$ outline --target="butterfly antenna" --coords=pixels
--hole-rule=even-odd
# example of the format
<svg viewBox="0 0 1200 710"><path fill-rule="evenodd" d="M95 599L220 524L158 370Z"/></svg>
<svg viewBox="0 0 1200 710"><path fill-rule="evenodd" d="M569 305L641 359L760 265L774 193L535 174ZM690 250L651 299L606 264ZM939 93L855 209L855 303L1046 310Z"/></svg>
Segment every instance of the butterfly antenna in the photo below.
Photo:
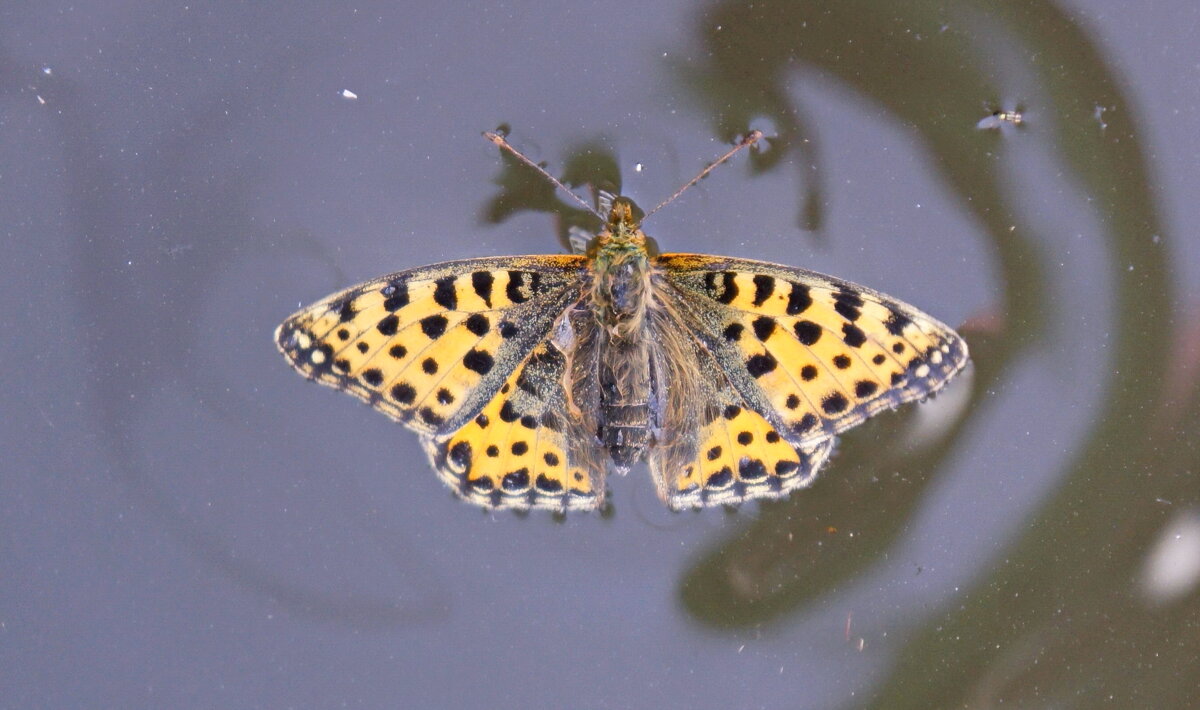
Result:
<svg viewBox="0 0 1200 710"><path fill-rule="evenodd" d="M582 198L577 195L541 166L520 152L509 143L504 136L494 132L484 132L483 136L500 148L507 151L519 160L533 169L546 179L573 199L585 209L599 217L602 221L607 219L607 215L601 213Z"/></svg>
<svg viewBox="0 0 1200 710"><path fill-rule="evenodd" d="M717 167L731 158L743 149L753 145L764 136L760 130L752 130L731 149L711 163L692 179L673 194L648 212L643 219L648 218L656 212L674 200L691 187L704 178Z"/></svg>

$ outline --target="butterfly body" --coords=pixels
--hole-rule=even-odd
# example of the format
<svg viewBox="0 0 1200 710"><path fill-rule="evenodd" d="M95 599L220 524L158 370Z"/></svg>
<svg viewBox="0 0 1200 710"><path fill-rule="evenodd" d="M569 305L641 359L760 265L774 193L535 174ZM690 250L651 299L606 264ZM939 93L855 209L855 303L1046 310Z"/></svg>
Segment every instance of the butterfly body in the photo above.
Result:
<svg viewBox="0 0 1200 710"><path fill-rule="evenodd" d="M307 377L348 392L418 432L434 468L459 497L490 508L594 509L603 504L606 472L622 472L646 460L661 499L674 509L779 497L810 484L833 449L834 436L879 412L937 392L967 362L967 346L951 329L910 306L866 288L809 271L751 260L691 254L662 254L640 228L630 200L615 199L604 230L591 240L584 254L470 259L396 273L333 295L291 316L276 331L276 343L295 368Z"/></svg>

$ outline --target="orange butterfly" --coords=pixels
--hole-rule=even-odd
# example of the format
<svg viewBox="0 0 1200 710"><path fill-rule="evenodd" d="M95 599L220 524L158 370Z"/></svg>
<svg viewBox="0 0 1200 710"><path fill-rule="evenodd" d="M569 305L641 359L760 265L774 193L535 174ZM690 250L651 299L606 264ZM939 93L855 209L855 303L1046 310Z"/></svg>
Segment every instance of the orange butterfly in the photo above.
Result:
<svg viewBox="0 0 1200 710"><path fill-rule="evenodd" d="M953 330L911 306L864 287L802 269L731 257L664 253L641 231L636 206L625 197L612 199L602 229L580 254L490 257L449 262L395 273L325 298L289 317L274 333L278 347L300 374L354 395L417 432L437 473L460 498L491 508L595 509L604 502L606 470L624 473L637 461L647 460L661 500L674 509L780 497L811 484L839 434L879 412L938 392L967 362L967 345ZM660 207L740 150L762 138L755 130ZM497 134L484 135L541 171Z"/></svg>

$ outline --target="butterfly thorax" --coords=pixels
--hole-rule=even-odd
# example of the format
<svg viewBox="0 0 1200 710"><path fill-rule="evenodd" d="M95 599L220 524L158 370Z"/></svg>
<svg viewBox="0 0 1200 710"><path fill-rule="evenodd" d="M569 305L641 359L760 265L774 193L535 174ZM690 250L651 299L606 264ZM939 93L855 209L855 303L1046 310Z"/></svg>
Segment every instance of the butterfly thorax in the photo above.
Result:
<svg viewBox="0 0 1200 710"><path fill-rule="evenodd" d="M654 242L641 231L635 217L633 203L626 198L619 197L614 200L605 229L590 242L587 252L593 276L591 295L592 308L601 327L613 338L619 340L637 340L643 335L642 331L651 294L651 259L657 252Z"/></svg>

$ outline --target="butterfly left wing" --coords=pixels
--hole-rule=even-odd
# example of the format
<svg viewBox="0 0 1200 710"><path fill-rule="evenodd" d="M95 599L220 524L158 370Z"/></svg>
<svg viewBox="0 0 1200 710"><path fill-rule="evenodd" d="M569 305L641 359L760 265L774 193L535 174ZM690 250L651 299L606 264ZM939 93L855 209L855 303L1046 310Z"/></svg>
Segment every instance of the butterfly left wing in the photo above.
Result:
<svg viewBox="0 0 1200 710"><path fill-rule="evenodd" d="M732 384L739 374L725 371L685 318L655 316L656 342L662 346L652 350L655 371L667 374L669 396L655 408L661 413L657 445L648 454L648 463L660 497L671 509L698 508L710 505L731 504L754 498L779 498L796 489L808 486L831 453L835 441L831 438L807 441L780 433L778 419L769 412L756 411Z"/></svg>
<svg viewBox="0 0 1200 710"><path fill-rule="evenodd" d="M560 385L546 375L554 368L544 345L555 323L577 299L585 264L583 256L553 256L480 258L433 265L389 275L330 296L290 316L276 331L275 342L292 366L304 376L353 395L418 432L439 474L460 495L476 503L501 507L594 507L602 489L601 472L593 474L590 450L570 448L564 432L546 425L566 416ZM540 465L503 469L518 452L539 458ZM510 390L536 381L540 392L510 394ZM505 458L488 456L489 447L504 448ZM494 419L491 428L479 424Z"/></svg>

